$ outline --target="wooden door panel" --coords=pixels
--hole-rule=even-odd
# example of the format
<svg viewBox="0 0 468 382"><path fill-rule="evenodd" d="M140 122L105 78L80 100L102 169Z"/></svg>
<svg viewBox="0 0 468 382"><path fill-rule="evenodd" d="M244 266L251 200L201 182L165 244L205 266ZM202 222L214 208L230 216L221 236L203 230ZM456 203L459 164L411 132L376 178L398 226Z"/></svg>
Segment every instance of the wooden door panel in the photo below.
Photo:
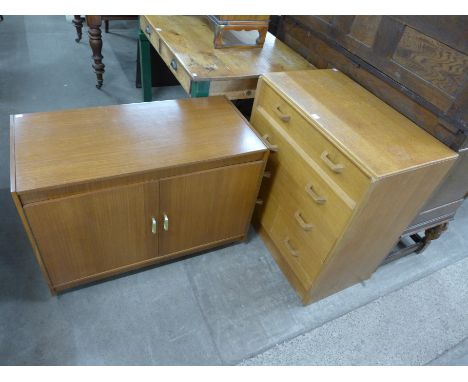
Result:
<svg viewBox="0 0 468 382"><path fill-rule="evenodd" d="M245 164L237 165L160 180L160 213L162 217L166 214L168 218L168 230L161 229L161 235L159 251L162 256L186 251L200 247L207 247L212 243L243 236L246 232L258 191L260 178L265 162L252 162Z"/></svg>
<svg viewBox="0 0 468 382"><path fill-rule="evenodd" d="M151 217L158 217L158 181L110 189L27 205L24 210L35 237L48 273L53 285L57 286L112 270L121 267L137 263L158 256L157 235L151 232Z"/></svg>

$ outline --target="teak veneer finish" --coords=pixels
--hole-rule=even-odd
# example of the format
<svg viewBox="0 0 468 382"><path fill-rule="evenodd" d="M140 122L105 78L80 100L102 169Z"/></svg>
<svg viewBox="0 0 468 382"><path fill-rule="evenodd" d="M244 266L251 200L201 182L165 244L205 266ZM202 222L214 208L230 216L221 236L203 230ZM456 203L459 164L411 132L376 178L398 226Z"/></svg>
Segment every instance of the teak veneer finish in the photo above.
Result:
<svg viewBox="0 0 468 382"><path fill-rule="evenodd" d="M251 119L252 124L272 151L260 193L263 203L257 207L256 217L260 225L259 231L279 265L305 303L313 302L370 277L398 240L402 233L453 165L457 157L455 153L369 92L337 70L310 70L267 74L260 78Z"/></svg>
<svg viewBox="0 0 468 382"><path fill-rule="evenodd" d="M39 263L52 293L98 279L244 238L251 218L268 153L267 149L235 107L224 96L189 100L165 101L11 116L11 192Z"/></svg>

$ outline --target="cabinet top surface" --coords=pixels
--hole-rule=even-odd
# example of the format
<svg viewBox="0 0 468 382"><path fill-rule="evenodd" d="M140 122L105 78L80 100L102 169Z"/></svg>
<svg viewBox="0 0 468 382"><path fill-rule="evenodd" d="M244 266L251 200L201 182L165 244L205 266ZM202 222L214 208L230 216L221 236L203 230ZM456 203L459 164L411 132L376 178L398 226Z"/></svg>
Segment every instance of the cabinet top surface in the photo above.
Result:
<svg viewBox="0 0 468 382"><path fill-rule="evenodd" d="M225 158L266 150L265 146L229 101L223 97L202 98L162 101L28 114L11 116L12 142L14 153L12 170L16 179L15 187L17 192L43 189L165 168L187 165L193 163Z"/></svg>
<svg viewBox="0 0 468 382"><path fill-rule="evenodd" d="M242 78L257 77L264 73L280 71L308 69L315 67L282 42L268 32L263 48L234 48L214 49L214 33L210 26L208 18L203 16L144 16L148 23L153 27L184 66L191 77L199 79Z"/></svg>
<svg viewBox="0 0 468 382"><path fill-rule="evenodd" d="M421 166L434 162L456 158L457 154L394 109L339 71L333 70L305 70L290 72L264 74L263 79L292 103L294 107L352 159L372 176L379 177Z"/></svg>

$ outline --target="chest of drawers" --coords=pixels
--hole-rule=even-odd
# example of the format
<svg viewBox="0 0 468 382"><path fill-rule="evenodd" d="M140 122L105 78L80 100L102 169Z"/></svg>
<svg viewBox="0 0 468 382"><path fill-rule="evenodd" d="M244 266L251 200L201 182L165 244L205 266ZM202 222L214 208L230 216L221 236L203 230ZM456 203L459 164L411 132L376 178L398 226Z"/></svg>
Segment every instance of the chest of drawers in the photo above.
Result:
<svg viewBox="0 0 468 382"><path fill-rule="evenodd" d="M35 252L38 262L53 293L67 288L245 238L248 228L268 154L266 147L231 103L223 97L206 98L124 105L11 116L11 185L12 195Z"/></svg>
<svg viewBox="0 0 468 382"><path fill-rule="evenodd" d="M255 212L260 232L276 261L305 303L313 302L370 277L455 161L458 155L343 74L335 70L310 70L268 74L261 77L257 91L251 118L251 123L269 147L271 152L260 194L262 201Z"/></svg>

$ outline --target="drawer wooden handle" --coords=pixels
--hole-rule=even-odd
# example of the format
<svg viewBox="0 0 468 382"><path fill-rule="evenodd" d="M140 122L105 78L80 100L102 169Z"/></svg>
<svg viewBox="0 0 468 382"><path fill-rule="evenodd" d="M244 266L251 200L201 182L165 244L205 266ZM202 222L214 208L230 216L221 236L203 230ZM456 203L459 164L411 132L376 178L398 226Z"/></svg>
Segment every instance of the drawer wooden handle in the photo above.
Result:
<svg viewBox="0 0 468 382"><path fill-rule="evenodd" d="M295 218L298 223L304 231L310 231L313 227L313 225L305 222L302 216L300 211L296 211L294 215Z"/></svg>
<svg viewBox="0 0 468 382"><path fill-rule="evenodd" d="M284 122L289 122L290 120L290 116L282 112L280 106L277 106L275 109L275 111L279 118Z"/></svg>
<svg viewBox="0 0 468 382"><path fill-rule="evenodd" d="M286 247L293 256L297 257L299 256L299 252L292 247L291 244L289 237L286 237L284 241L284 243Z"/></svg>
<svg viewBox="0 0 468 382"><path fill-rule="evenodd" d="M169 227L169 219L167 215L168 214L164 214L163 221L163 227L164 231L168 231Z"/></svg>
<svg viewBox="0 0 468 382"><path fill-rule="evenodd" d="M341 173L343 171L344 167L344 165L339 163L335 163L329 158L329 154L328 151L323 151L321 155L321 158L333 172L337 173Z"/></svg>
<svg viewBox="0 0 468 382"><path fill-rule="evenodd" d="M266 134L262 136L263 140L267 143L268 148L272 151L277 152L278 150L278 146L273 144L269 141L269 136L270 135Z"/></svg>
<svg viewBox="0 0 468 382"><path fill-rule="evenodd" d="M312 182L310 182L305 186L305 190L312 198L317 204L325 204L327 200L326 197L318 195L314 188Z"/></svg>
<svg viewBox="0 0 468 382"><path fill-rule="evenodd" d="M157 220L153 217L152 217L151 221L152 225L151 223L151 228L152 234L156 234L157 232Z"/></svg>

